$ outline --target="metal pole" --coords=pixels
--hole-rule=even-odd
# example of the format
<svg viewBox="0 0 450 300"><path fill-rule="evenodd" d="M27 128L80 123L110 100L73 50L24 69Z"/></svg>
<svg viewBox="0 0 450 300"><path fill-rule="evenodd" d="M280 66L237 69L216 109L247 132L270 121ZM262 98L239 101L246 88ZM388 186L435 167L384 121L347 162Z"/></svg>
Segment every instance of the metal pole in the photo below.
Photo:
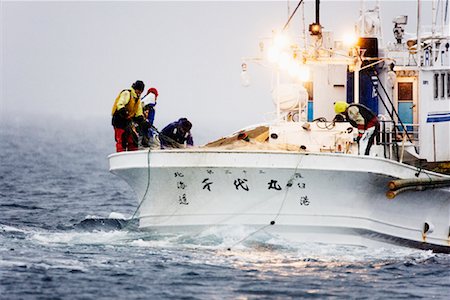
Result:
<svg viewBox="0 0 450 300"><path fill-rule="evenodd" d="M434 66L435 59L436 53L436 44L435 40L436 34L436 28L437 16L436 14L437 10L436 6L436 2L433 0L432 3L432 45L430 59L430 66Z"/></svg>
<svg viewBox="0 0 450 300"><path fill-rule="evenodd" d="M280 121L281 112L280 111L280 79L280 73L278 69L277 70L277 84L276 88L277 92L276 98L277 96L277 120Z"/></svg>
<svg viewBox="0 0 450 300"><path fill-rule="evenodd" d="M361 37L365 37L365 7L364 0L361 0L360 9L361 22L360 33L359 33Z"/></svg>
<svg viewBox="0 0 450 300"><path fill-rule="evenodd" d="M433 148L434 158L434 162L436 162L436 143L435 128L435 124L433 124Z"/></svg>
<svg viewBox="0 0 450 300"><path fill-rule="evenodd" d="M358 59L358 60L356 64L355 63L354 78L354 103L359 103L360 89L359 87L360 79L361 62L359 58ZM355 50L359 52L359 48L358 46Z"/></svg>
<svg viewBox="0 0 450 300"><path fill-rule="evenodd" d="M421 65L421 38L420 34L421 34L420 30L421 22L421 2L422 1L418 0L417 15L417 61L417 66L420 67Z"/></svg>
<svg viewBox="0 0 450 300"><path fill-rule="evenodd" d="M316 16L315 14L316 20L316 24L320 24L320 0L316 0L315 7L316 12L315 10Z"/></svg>

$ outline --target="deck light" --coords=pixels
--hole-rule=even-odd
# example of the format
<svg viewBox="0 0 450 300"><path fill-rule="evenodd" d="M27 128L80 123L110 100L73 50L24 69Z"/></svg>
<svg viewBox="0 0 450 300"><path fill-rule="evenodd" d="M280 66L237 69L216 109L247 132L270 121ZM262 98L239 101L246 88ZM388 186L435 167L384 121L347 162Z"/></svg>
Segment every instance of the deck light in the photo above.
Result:
<svg viewBox="0 0 450 300"><path fill-rule="evenodd" d="M343 38L344 45L348 47L352 47L356 45L358 41L358 38L353 34L347 33Z"/></svg>
<svg viewBox="0 0 450 300"><path fill-rule="evenodd" d="M280 50L276 47L272 46L268 49L267 53L267 57L269 61L269 62L274 63L278 62L278 61L280 57Z"/></svg>
<svg viewBox="0 0 450 300"><path fill-rule="evenodd" d="M244 87L248 87L250 84L250 77L247 70L247 65L244 61L241 65L242 70L241 73L241 83Z"/></svg>
<svg viewBox="0 0 450 300"><path fill-rule="evenodd" d="M290 76L295 76L300 73L300 68L298 64L294 61L291 61L293 62L289 65L288 70L288 72Z"/></svg>
<svg viewBox="0 0 450 300"><path fill-rule="evenodd" d="M273 40L274 46L278 48L279 49L283 49L288 47L290 43L290 42L289 38L286 35L282 34L278 34L274 36Z"/></svg>
<svg viewBox="0 0 450 300"><path fill-rule="evenodd" d="M300 67L299 65L298 78L303 82L304 82L308 81L310 76L310 72L309 68L305 65L301 65Z"/></svg>
<svg viewBox="0 0 450 300"><path fill-rule="evenodd" d="M284 52L283 51L280 55L278 63L280 68L284 70L287 70L291 64L292 62L292 61L288 53Z"/></svg>
<svg viewBox="0 0 450 300"><path fill-rule="evenodd" d="M321 28L322 28L320 24L318 23L313 23L309 25L309 30L311 35L314 36L321 36L322 31Z"/></svg>

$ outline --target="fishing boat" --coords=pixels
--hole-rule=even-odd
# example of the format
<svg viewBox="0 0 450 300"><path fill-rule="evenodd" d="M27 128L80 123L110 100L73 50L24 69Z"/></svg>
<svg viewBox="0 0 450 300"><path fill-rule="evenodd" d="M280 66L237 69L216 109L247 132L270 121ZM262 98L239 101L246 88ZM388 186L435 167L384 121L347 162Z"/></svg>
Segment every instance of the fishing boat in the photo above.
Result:
<svg viewBox="0 0 450 300"><path fill-rule="evenodd" d="M199 147L167 149L145 149L137 151L116 153L109 155L110 171L124 179L136 193L138 201L136 212L140 228L164 232L197 233L212 227L246 226L252 233L261 231L289 241L340 244L364 246L395 245L450 253L450 175L430 170L430 166L450 162L450 78L449 27L444 1L438 2L441 19L433 3L433 25L428 33L420 23L421 6L419 1L417 35L407 39L403 35L408 16L399 16L393 20L395 41L384 45L382 41L379 2L369 9L361 1L361 14L356 26L357 42L349 45L334 39L332 33L324 31L319 19L319 0L316 4L316 21L304 29L309 31L299 43L285 42L282 37L288 27L290 18L284 27L270 39L260 43L261 53L253 58L243 58L241 75L246 86L249 63L263 63L272 67L276 84L270 88L276 108L274 121L247 127ZM358 152L357 130L348 122L335 122L333 102L342 99L349 103L362 103L378 114L381 128L368 156ZM301 0L292 15L303 8Z"/></svg>

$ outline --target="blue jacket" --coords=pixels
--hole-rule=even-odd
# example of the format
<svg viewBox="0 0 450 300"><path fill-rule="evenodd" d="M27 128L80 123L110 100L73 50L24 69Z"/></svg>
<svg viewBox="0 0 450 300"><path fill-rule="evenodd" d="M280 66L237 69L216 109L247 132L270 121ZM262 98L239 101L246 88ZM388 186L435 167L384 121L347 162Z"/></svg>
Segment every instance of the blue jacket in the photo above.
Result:
<svg viewBox="0 0 450 300"><path fill-rule="evenodd" d="M155 108L156 103L151 103L146 105L146 109L148 106L149 111L148 116L146 121L149 126L148 127L148 132L146 132L147 136L147 137L152 138L156 133L153 128L154 124L155 115L155 111L154 106Z"/></svg>
<svg viewBox="0 0 450 300"><path fill-rule="evenodd" d="M193 146L193 138L190 132L183 130L183 120L188 120L184 119L179 120L171 123L161 130L160 136L161 148L179 148L180 145L184 145L185 143L190 146Z"/></svg>

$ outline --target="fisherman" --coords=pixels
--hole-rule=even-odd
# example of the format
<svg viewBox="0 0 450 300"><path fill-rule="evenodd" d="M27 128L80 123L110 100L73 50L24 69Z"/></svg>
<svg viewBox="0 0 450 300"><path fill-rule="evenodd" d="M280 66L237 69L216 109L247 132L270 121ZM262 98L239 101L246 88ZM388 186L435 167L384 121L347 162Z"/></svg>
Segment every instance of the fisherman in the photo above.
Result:
<svg viewBox="0 0 450 300"><path fill-rule="evenodd" d="M352 126L358 128L358 136L356 140L358 143L358 149L360 155L363 149L365 155L369 155L371 147L379 131L379 122L376 114L364 105L355 103L351 104L342 101L338 101L334 103L334 108L337 115L335 119L345 118Z"/></svg>
<svg viewBox="0 0 450 300"><path fill-rule="evenodd" d="M153 141L153 138L156 133L154 129L155 107L157 103L157 99L159 94L156 88L153 87L148 90L146 95L141 99L148 103L143 106L144 117L146 121L146 127L142 129L141 133L142 135L142 147L150 147L149 142Z"/></svg>
<svg viewBox="0 0 450 300"><path fill-rule="evenodd" d="M120 92L115 101L112 110L112 124L114 128L116 145L116 152L130 151L138 150L138 136L135 124L145 127L142 107L140 97L145 87L144 83L139 80L132 84L131 88L123 90Z"/></svg>
<svg viewBox="0 0 450 300"><path fill-rule="evenodd" d="M172 148L182 148L188 146L193 146L193 138L190 132L192 125L190 121L185 118L181 118L177 121L173 122L168 125L160 132L159 136L161 143L161 149Z"/></svg>

